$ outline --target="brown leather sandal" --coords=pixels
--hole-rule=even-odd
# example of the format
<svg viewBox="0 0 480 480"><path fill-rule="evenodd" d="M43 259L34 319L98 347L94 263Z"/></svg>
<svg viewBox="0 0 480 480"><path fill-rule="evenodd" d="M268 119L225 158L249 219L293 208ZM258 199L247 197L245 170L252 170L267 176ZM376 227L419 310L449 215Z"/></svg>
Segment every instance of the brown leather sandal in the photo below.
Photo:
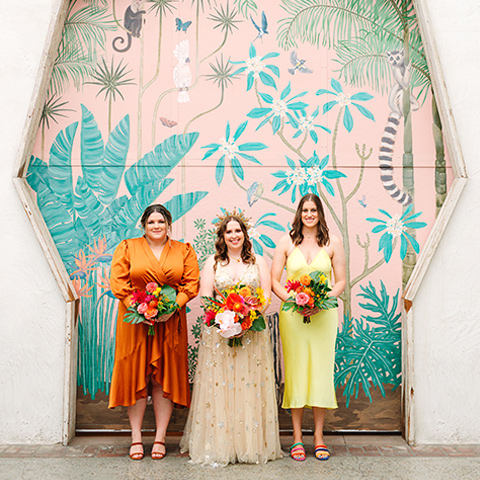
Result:
<svg viewBox="0 0 480 480"><path fill-rule="evenodd" d="M133 460L142 460L144 456L144 452L136 452L134 453L129 453L130 458ZM135 442L130 445L130 448L137 445L142 445L142 449L143 447L143 443L141 442Z"/></svg>
<svg viewBox="0 0 480 480"><path fill-rule="evenodd" d="M163 445L165 448L165 452L153 452L152 450L151 457L154 460L159 460L163 459L166 455L166 449L165 442L156 441L155 440L154 445L156 444ZM152 449L153 451L153 446Z"/></svg>

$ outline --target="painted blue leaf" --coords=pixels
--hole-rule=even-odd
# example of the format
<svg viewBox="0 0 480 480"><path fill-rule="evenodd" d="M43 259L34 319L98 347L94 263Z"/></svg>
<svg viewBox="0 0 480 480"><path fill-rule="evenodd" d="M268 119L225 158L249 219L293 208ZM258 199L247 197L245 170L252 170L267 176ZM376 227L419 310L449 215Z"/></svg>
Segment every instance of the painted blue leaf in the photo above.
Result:
<svg viewBox="0 0 480 480"><path fill-rule="evenodd" d="M287 178L287 175L285 171L280 171L282 170L271 173L271 175L277 178Z"/></svg>
<svg viewBox="0 0 480 480"><path fill-rule="evenodd" d="M348 132L352 132L351 131L353 127L353 118L349 109L348 106L345 106L343 119L343 123L345 127Z"/></svg>
<svg viewBox="0 0 480 480"><path fill-rule="evenodd" d="M423 222L407 222L403 223L409 228L418 229L418 228L422 228L427 226L427 223Z"/></svg>
<svg viewBox="0 0 480 480"><path fill-rule="evenodd" d="M254 251L257 255L263 255L263 248L259 242L255 239L253 238L251 239Z"/></svg>
<svg viewBox="0 0 480 480"><path fill-rule="evenodd" d="M361 114L370 119L373 121L375 121L374 115L367 109L361 105L360 105L356 103L352 103L359 111Z"/></svg>
<svg viewBox="0 0 480 480"><path fill-rule="evenodd" d="M248 121L245 121L238 126L233 136L233 141L235 142L241 135L244 131L248 123Z"/></svg>
<svg viewBox="0 0 480 480"><path fill-rule="evenodd" d="M323 105L323 114L327 113L330 110L338 103L335 99L334 101L327 102L327 103Z"/></svg>
<svg viewBox="0 0 480 480"><path fill-rule="evenodd" d="M246 62L244 61L237 61L229 60L229 63L236 65L242 64L246 64Z"/></svg>
<svg viewBox="0 0 480 480"><path fill-rule="evenodd" d="M406 239L403 234L401 237L400 256L400 258L403 260L405 258L407 251L408 244Z"/></svg>
<svg viewBox="0 0 480 480"><path fill-rule="evenodd" d="M376 226L372 229L372 233L378 233L386 229L386 225L378 225Z"/></svg>
<svg viewBox="0 0 480 480"><path fill-rule="evenodd" d="M358 101L366 101L370 100L374 98L373 96L365 92L360 92L350 96L351 100Z"/></svg>
<svg viewBox="0 0 480 480"><path fill-rule="evenodd" d="M73 209L73 204L72 200L73 194L72 162L71 162L73 143L78 125L77 121L59 132L51 146L48 171L49 173L49 185L52 191L71 213Z"/></svg>
<svg viewBox="0 0 480 480"><path fill-rule="evenodd" d="M336 93L329 90L323 89L319 89L316 93L316 95L329 94L337 95L336 94Z"/></svg>
<svg viewBox="0 0 480 480"><path fill-rule="evenodd" d="M319 107L318 105L312 114L312 119L316 118L318 116L319 112Z"/></svg>
<svg viewBox="0 0 480 480"><path fill-rule="evenodd" d="M417 254L419 253L420 249L419 245L416 239L411 235L408 232L404 231L402 235L405 235L411 243L414 250Z"/></svg>
<svg viewBox="0 0 480 480"><path fill-rule="evenodd" d="M276 222L269 220L265 220L261 222L261 224L269 227L274 229L278 231L285 231L285 229L283 226Z"/></svg>
<svg viewBox="0 0 480 480"><path fill-rule="evenodd" d="M291 110L303 109L309 106L307 104L303 102L292 102L294 103L289 103L287 104L287 108Z"/></svg>
<svg viewBox="0 0 480 480"><path fill-rule="evenodd" d="M271 95L259 92L259 94L264 101L269 104L272 104L274 100L272 96Z"/></svg>
<svg viewBox="0 0 480 480"><path fill-rule="evenodd" d="M280 54L276 52L272 52L267 54L262 57L261 56L261 61L263 61L270 58L274 58L280 56Z"/></svg>
<svg viewBox="0 0 480 480"><path fill-rule="evenodd" d="M297 188L295 185L292 190L291 197L291 202L294 203L296 202L296 192Z"/></svg>
<svg viewBox="0 0 480 480"><path fill-rule="evenodd" d="M392 217L387 211L383 209L379 209L379 212L383 213L385 215L389 218L393 218Z"/></svg>
<svg viewBox="0 0 480 480"><path fill-rule="evenodd" d="M322 175L329 179L343 178L347 176L343 173L337 170L327 170L322 172Z"/></svg>
<svg viewBox="0 0 480 480"><path fill-rule="evenodd" d="M81 220L86 232L87 237L91 239L100 237L103 233L102 215L104 208L95 195L92 190L81 176L78 176L76 185L74 199L75 210L78 216Z"/></svg>
<svg viewBox="0 0 480 480"><path fill-rule="evenodd" d="M40 183L45 184L48 188L49 184L49 180L48 165L44 161L37 157L31 156L27 172L26 179L31 188L37 193Z"/></svg>
<svg viewBox="0 0 480 480"><path fill-rule="evenodd" d="M259 78L264 85L274 87L276 90L276 85L275 81L272 76L262 71L260 71L259 73L258 71Z"/></svg>
<svg viewBox="0 0 480 480"><path fill-rule="evenodd" d="M253 108L247 115L247 117L254 118L260 118L271 112L272 109L270 108L261 108L255 107L257 108Z"/></svg>
<svg viewBox="0 0 480 480"><path fill-rule="evenodd" d="M271 238L263 234L259 236L259 240L261 240L264 244L266 246L269 248L275 248L276 246L274 242L273 242Z"/></svg>
<svg viewBox="0 0 480 480"><path fill-rule="evenodd" d="M281 117L278 115L273 116L272 127L273 134L274 134L280 129L281 125Z"/></svg>
<svg viewBox="0 0 480 480"><path fill-rule="evenodd" d="M309 91L304 91L292 97L288 100L288 102L292 102L295 99L305 96L308 92ZM306 113L305 110L303 113L305 117Z"/></svg>
<svg viewBox="0 0 480 480"><path fill-rule="evenodd" d="M302 131L301 130L297 130L295 134L294 134L292 138L295 138L299 137L302 133Z"/></svg>
<svg viewBox="0 0 480 480"><path fill-rule="evenodd" d="M181 194L173 196L170 200L162 202L163 204L170 212L172 216L172 222L174 222L185 215L187 213L205 197L209 192L205 191L197 191L195 192L190 192L185 194Z"/></svg>
<svg viewBox="0 0 480 480"><path fill-rule="evenodd" d="M276 191L283 188L285 192L285 186L287 190L288 189L290 185L287 181L288 180L282 180L276 184L272 190L272 192ZM281 193L283 193L282 191Z"/></svg>
<svg viewBox="0 0 480 480"><path fill-rule="evenodd" d="M130 126L129 117L127 114L110 134L105 148L103 161L100 168L94 169L98 171L99 177L99 186L95 189L99 199L104 205L108 205L116 198L119 186L122 179L130 144ZM90 171L90 175L95 174Z"/></svg>
<svg viewBox="0 0 480 480"><path fill-rule="evenodd" d="M328 163L329 159L329 155L326 155L321 161L319 167L319 168L323 170L326 166Z"/></svg>
<svg viewBox="0 0 480 480"><path fill-rule="evenodd" d="M269 64L264 66L269 69L278 77L280 77L280 70L277 66Z"/></svg>
<svg viewBox="0 0 480 480"><path fill-rule="evenodd" d="M249 91L252 87L254 83L254 77L253 72L250 72L247 76L247 91Z"/></svg>
<svg viewBox="0 0 480 480"><path fill-rule="evenodd" d="M201 147L200 148L204 149L209 148L213 148L211 149L215 148L218 149L221 145L217 143L212 143Z"/></svg>
<svg viewBox="0 0 480 480"><path fill-rule="evenodd" d="M302 197L306 195L309 191L309 185L306 183L302 183L304 184L299 185L299 188L300 194Z"/></svg>
<svg viewBox="0 0 480 480"><path fill-rule="evenodd" d="M262 120L255 130L256 132L259 129L269 121L273 116L273 114L272 114L268 116L263 120Z"/></svg>
<svg viewBox="0 0 480 480"><path fill-rule="evenodd" d="M335 194L333 186L326 179L322 177L321 183L323 184L327 192L328 193L332 196L336 195Z"/></svg>
<svg viewBox="0 0 480 480"><path fill-rule="evenodd" d="M204 160L208 158L214 154L214 153L218 151L219 147L212 149L206 152L202 160Z"/></svg>
<svg viewBox="0 0 480 480"><path fill-rule="evenodd" d="M290 168L294 170L296 167L296 165L294 161L288 157L286 155L286 160L288 165L289 165Z"/></svg>
<svg viewBox="0 0 480 480"><path fill-rule="evenodd" d="M249 56L250 58L254 58L256 55L256 50L252 42L250 45L249 52Z"/></svg>
<svg viewBox="0 0 480 480"><path fill-rule="evenodd" d="M231 74L232 78L233 77L242 73L247 70L247 67L242 67L238 69ZM237 62L240 63L244 63L242 62Z"/></svg>
<svg viewBox="0 0 480 480"><path fill-rule="evenodd" d="M343 91L343 89L340 83L336 80L332 78L331 81L331 85L334 90L338 93L342 93Z"/></svg>
<svg viewBox="0 0 480 480"><path fill-rule="evenodd" d="M101 133L92 113L81 103L82 117L81 124L80 147L80 157L82 168L83 177L88 185L95 190L99 187L100 181L98 177L98 172L97 167L102 163L104 156L104 144Z"/></svg>
<svg viewBox="0 0 480 480"><path fill-rule="evenodd" d="M243 153L236 154L247 160L258 164L261 165L262 165L260 161L253 156Z"/></svg>
<svg viewBox="0 0 480 480"><path fill-rule="evenodd" d="M290 94L291 90L290 81L288 84L281 93L280 98L282 100L283 100Z"/></svg>
<svg viewBox="0 0 480 480"><path fill-rule="evenodd" d="M384 233L379 242L379 251L383 249L384 258L386 262L387 264L391 258L392 252L392 242L391 235L388 233Z"/></svg>
<svg viewBox="0 0 480 480"><path fill-rule="evenodd" d="M228 120L227 122L225 138L228 142L229 139L230 133L230 125Z"/></svg>
<svg viewBox="0 0 480 480"><path fill-rule="evenodd" d="M402 215L402 218L404 222L406 222L414 219L420 216L423 212L418 212L406 218L403 218L405 215L406 214Z"/></svg>
<svg viewBox="0 0 480 480"><path fill-rule="evenodd" d="M371 217L367 217L366 220L370 222L380 222L386 224L386 221L382 219L379 219Z"/></svg>
<svg viewBox="0 0 480 480"><path fill-rule="evenodd" d="M220 186L224 176L225 164L225 155L223 155L219 160L216 166L215 176L217 184Z"/></svg>
<svg viewBox="0 0 480 480"><path fill-rule="evenodd" d="M199 133L197 132L178 135L174 135L168 138L158 145L150 152L126 170L124 177L127 189L133 196L141 186L156 180L163 180L186 155L197 141Z"/></svg>
<svg viewBox="0 0 480 480"><path fill-rule="evenodd" d="M310 136L314 142L315 143L319 142L318 141L318 137L316 133L312 130L308 133L310 133Z"/></svg>
<svg viewBox="0 0 480 480"><path fill-rule="evenodd" d="M299 124L295 117L293 116L292 116L287 110L286 115L289 120L289 121L293 128L297 129L299 126Z"/></svg>
<svg viewBox="0 0 480 480"><path fill-rule="evenodd" d="M233 168L234 173L243 180L244 180L244 171L239 161L236 157L235 157L231 159L231 163Z"/></svg>
<svg viewBox="0 0 480 480"><path fill-rule="evenodd" d="M400 218L400 220L402 220L409 215L413 208L413 204L410 204L403 213Z"/></svg>
<svg viewBox="0 0 480 480"><path fill-rule="evenodd" d="M331 130L328 128L321 125L315 125L315 126L320 128L329 133L330 134L331 134Z"/></svg>
<svg viewBox="0 0 480 480"><path fill-rule="evenodd" d="M268 148L266 145L260 142L248 142L237 146L238 150L243 152L244 151L255 151L262 150Z"/></svg>

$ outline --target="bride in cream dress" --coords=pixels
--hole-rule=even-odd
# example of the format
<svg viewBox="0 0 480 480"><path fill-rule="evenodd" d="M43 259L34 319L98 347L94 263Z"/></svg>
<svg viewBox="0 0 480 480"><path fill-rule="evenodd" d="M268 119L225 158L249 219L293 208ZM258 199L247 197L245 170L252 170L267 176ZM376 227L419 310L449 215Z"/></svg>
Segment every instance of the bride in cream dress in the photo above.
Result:
<svg viewBox="0 0 480 480"><path fill-rule="evenodd" d="M268 328L260 332L247 332L242 337L242 346L228 347L228 340L220 336L216 328L203 326L198 355L198 362L191 406L180 446L182 452L189 452L192 463L213 466L224 466L230 463L263 463L282 457L279 437L278 418L272 353ZM217 231L216 254L207 260L202 272L200 292L202 296L213 296L214 287L221 291L240 282L254 289L261 287L266 298L270 298L271 284L269 270L263 258L254 254L243 218L235 212L231 215L227 215L221 222Z"/></svg>

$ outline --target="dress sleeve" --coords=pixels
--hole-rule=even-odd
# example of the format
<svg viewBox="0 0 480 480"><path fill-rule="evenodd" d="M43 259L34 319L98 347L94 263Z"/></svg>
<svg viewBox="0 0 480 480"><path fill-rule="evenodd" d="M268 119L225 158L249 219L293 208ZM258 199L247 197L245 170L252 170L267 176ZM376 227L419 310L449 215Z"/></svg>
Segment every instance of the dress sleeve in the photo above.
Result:
<svg viewBox="0 0 480 480"><path fill-rule="evenodd" d="M127 241L123 240L117 247L112 258L110 279L111 289L112 293L128 308L130 305L130 298L133 291L130 278L130 254Z"/></svg>
<svg viewBox="0 0 480 480"><path fill-rule="evenodd" d="M192 246L188 243L184 245L186 248L184 256L184 269L182 278L179 284L176 300L178 304L181 308L190 300L197 296L199 291L199 269L196 255Z"/></svg>

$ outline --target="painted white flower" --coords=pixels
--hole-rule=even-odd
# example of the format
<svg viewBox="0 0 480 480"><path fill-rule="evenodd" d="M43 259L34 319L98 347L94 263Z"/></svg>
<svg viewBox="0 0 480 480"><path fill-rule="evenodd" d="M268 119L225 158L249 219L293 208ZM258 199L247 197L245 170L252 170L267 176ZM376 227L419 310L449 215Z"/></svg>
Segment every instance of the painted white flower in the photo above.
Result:
<svg viewBox="0 0 480 480"><path fill-rule="evenodd" d="M307 175L304 169L298 167L293 170L286 171L287 177L287 181L291 184L298 185L303 185L307 179Z"/></svg>
<svg viewBox="0 0 480 480"><path fill-rule="evenodd" d="M301 117L299 120L299 128L303 133L305 130L312 131L314 127L313 120L312 116L307 116L309 117Z"/></svg>
<svg viewBox="0 0 480 480"><path fill-rule="evenodd" d="M400 215L398 214L394 214L391 219L387 220L386 225L386 230L393 238L397 238L401 236L402 234L406 229L405 225L404 224L400 219Z"/></svg>
<svg viewBox="0 0 480 480"><path fill-rule="evenodd" d="M307 170L308 179L307 181L308 185L316 185L316 183L322 179L322 170L317 166L312 166L314 167L309 167Z"/></svg>
<svg viewBox="0 0 480 480"><path fill-rule="evenodd" d="M351 104L352 103L351 96L351 95L341 92L337 94L337 103L341 105L342 106L347 106Z"/></svg>
<svg viewBox="0 0 480 480"><path fill-rule="evenodd" d="M220 335L225 338L230 338L242 332L241 324L235 321L235 313L229 310L225 310L224 312L217 314L215 318L216 322L219 326L220 331Z"/></svg>
<svg viewBox="0 0 480 480"><path fill-rule="evenodd" d="M272 109L274 113L274 115L278 115L283 118L284 117L286 117L287 107L287 105L285 101L281 100L274 100L272 104Z"/></svg>
<svg viewBox="0 0 480 480"><path fill-rule="evenodd" d="M256 56L252 58L248 58L245 62L247 69L248 73L252 72L255 79L259 77L258 73L262 71L265 67L263 62L262 62L260 57Z"/></svg>
<svg viewBox="0 0 480 480"><path fill-rule="evenodd" d="M233 139L233 138L227 141L223 136L219 141L220 143L220 147L219 149L222 154L227 155L227 156L231 161L235 157L239 150Z"/></svg>
<svg viewBox="0 0 480 480"><path fill-rule="evenodd" d="M250 239L254 239L258 241L260 237L260 234L256 228L253 227L248 230L248 234L250 238Z"/></svg>

